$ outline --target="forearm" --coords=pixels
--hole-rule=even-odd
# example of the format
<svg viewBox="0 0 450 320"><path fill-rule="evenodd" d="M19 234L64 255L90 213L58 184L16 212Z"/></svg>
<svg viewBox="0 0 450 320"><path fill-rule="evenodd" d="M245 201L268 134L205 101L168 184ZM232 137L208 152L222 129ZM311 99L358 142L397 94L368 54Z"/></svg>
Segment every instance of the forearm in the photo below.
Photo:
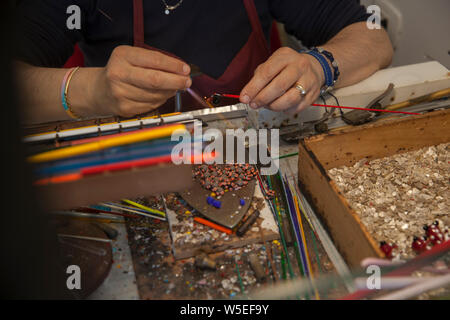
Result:
<svg viewBox="0 0 450 320"><path fill-rule="evenodd" d="M81 68L73 74L69 86L67 99L73 112L80 117L95 117L107 115L116 115L128 117L154 110L163 104L179 90L184 90L191 86L190 67L180 60L155 51L129 46L118 46L113 51L107 64L104 68ZM56 69L34 67L21 62L16 62L16 71L18 82L18 87L22 101L24 122L29 123L48 122L58 120L67 120L71 117L66 113L62 105L61 86L67 69Z"/></svg>
<svg viewBox="0 0 450 320"><path fill-rule="evenodd" d="M376 29L372 30L368 29L365 22L360 22L348 26L342 30L334 37L322 47L326 50L331 52L339 64L339 69L341 74L336 85L337 88L351 85L363 80L371 75L378 70L387 67L391 62L393 50L389 37L384 29Z"/></svg>
<svg viewBox="0 0 450 320"><path fill-rule="evenodd" d="M65 111L62 105L61 88L62 81L68 69L48 68L35 67L21 62L16 62L16 76L19 95L22 108L23 122L27 124L72 119ZM80 68L74 75L71 80L67 98L74 112L81 117L105 115L104 111L95 106L94 99L95 82L100 72L101 68Z"/></svg>

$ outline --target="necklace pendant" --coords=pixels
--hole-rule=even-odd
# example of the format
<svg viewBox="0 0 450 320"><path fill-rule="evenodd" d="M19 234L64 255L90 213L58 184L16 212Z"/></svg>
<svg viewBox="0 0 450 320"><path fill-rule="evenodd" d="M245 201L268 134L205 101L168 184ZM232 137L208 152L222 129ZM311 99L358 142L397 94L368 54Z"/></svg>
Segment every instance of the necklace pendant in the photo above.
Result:
<svg viewBox="0 0 450 320"><path fill-rule="evenodd" d="M168 9L166 9L165 12L166 15L169 15L170 14L170 10Z"/></svg>

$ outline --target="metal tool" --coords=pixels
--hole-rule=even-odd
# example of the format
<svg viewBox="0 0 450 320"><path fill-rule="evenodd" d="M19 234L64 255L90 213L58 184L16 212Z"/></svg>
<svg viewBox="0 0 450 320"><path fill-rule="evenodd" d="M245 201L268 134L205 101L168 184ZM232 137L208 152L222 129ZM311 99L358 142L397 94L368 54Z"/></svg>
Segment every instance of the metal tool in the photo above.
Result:
<svg viewBox="0 0 450 320"><path fill-rule="evenodd" d="M341 109L341 117L347 124L354 125L360 125L372 121L376 116L380 114L380 113L376 111L360 110L353 110L344 114ZM383 110L385 107L382 106L381 101L391 94L394 88L394 84L390 83L388 87L382 94L378 96L369 103L366 108L369 109L376 109Z"/></svg>
<svg viewBox="0 0 450 320"><path fill-rule="evenodd" d="M242 224L238 228L236 232L236 236L237 234L241 238L256 221L260 214L259 210L254 210Z"/></svg>
<svg viewBox="0 0 450 320"><path fill-rule="evenodd" d="M182 99L181 94L182 96L182 90L181 92L180 90L176 92L175 97L175 111L176 113L181 112L182 108ZM191 70L190 75L191 78L194 78L198 76L203 75L199 67L193 64L189 64ZM187 90L192 96L192 93L188 91L193 89L188 88ZM205 106L204 104L201 105ZM208 107L207 104L206 107Z"/></svg>
<svg viewBox="0 0 450 320"><path fill-rule="evenodd" d="M282 214L282 224L283 232L285 236L285 240L287 245L292 245L292 238L290 228L289 221L288 217L284 214L283 216Z"/></svg>
<svg viewBox="0 0 450 320"><path fill-rule="evenodd" d="M204 253L199 254L195 259L195 266L201 269L208 269L215 270L216 268L216 262L210 258L209 257L206 253L202 252Z"/></svg>
<svg viewBox="0 0 450 320"><path fill-rule="evenodd" d="M181 112L182 106L181 95L181 91L177 91L175 97L175 112Z"/></svg>
<svg viewBox="0 0 450 320"><path fill-rule="evenodd" d="M258 281L263 281L266 279L266 275L263 267L258 257L255 253L251 253L248 257L249 262L252 269L254 271L255 277Z"/></svg>
<svg viewBox="0 0 450 320"><path fill-rule="evenodd" d="M111 243L111 239L107 239L95 237L84 236L65 234L58 234L58 237L69 238L84 240L96 241L101 242Z"/></svg>

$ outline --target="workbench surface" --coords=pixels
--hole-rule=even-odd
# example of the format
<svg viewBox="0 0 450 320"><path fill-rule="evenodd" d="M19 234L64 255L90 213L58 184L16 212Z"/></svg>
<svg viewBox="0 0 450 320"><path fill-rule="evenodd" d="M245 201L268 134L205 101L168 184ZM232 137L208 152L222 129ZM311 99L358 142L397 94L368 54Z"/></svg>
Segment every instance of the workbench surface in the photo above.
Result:
<svg viewBox="0 0 450 320"><path fill-rule="evenodd" d="M167 222L155 223L154 219L140 218L117 226L120 233L119 239L113 242L113 265L110 273L105 281L89 298L96 299L227 299L246 295L266 283L272 283L284 278L281 266L280 246L279 242L266 241L262 243L249 245L236 249L231 249L221 253L215 253L210 256L216 260L217 270L201 270L195 267L193 258L182 260L175 260L172 253L169 227ZM316 243L312 238L312 231L307 222L303 221L306 236L314 274L319 275L335 273L336 270L320 242ZM263 282L257 281L247 259L248 253L256 253L266 268L266 272L270 270L269 275L275 273L267 257L268 251L275 266L276 277L270 276ZM282 173L297 184L297 164L298 156L294 155L280 160L280 168ZM246 128L252 125L245 116L227 120L227 126L220 120L208 121L208 128L224 128L229 127L230 123L237 128ZM289 144L280 140L280 156L298 152L297 144ZM300 274L293 246L288 249L294 273L297 278ZM342 287L336 283L336 294L343 294ZM334 295L331 289L329 298ZM290 278L289 271L285 277Z"/></svg>

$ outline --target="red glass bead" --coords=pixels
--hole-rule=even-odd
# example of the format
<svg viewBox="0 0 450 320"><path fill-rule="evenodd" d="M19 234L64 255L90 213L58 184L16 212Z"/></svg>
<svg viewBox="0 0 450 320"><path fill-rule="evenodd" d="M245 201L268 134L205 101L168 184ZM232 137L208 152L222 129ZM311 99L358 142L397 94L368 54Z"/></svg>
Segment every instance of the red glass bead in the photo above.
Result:
<svg viewBox="0 0 450 320"><path fill-rule="evenodd" d="M442 243L444 239L444 235L441 231L437 223L436 222L429 226L425 226L424 229L426 232L427 237L429 238L433 245Z"/></svg>
<svg viewBox="0 0 450 320"><path fill-rule="evenodd" d="M413 243L412 244L412 248L416 253L420 253L426 250L427 248L427 240L422 237L414 237Z"/></svg>
<svg viewBox="0 0 450 320"><path fill-rule="evenodd" d="M393 250L398 247L395 245L389 244L384 241L383 241L381 242L380 243L380 248L381 250L385 255L388 259L392 259L393 255Z"/></svg>

